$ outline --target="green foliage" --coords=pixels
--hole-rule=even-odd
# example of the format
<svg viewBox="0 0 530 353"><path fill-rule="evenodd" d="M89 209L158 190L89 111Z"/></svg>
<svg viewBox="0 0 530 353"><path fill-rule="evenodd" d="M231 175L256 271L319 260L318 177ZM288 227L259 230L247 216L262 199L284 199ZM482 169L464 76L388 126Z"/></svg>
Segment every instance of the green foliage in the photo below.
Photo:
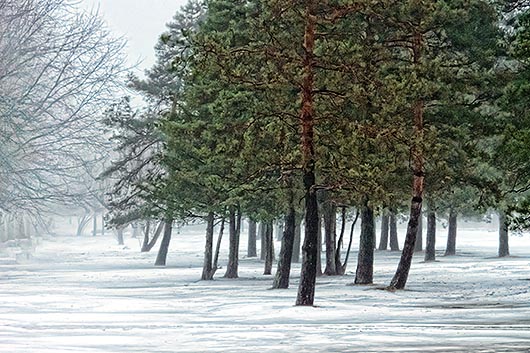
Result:
<svg viewBox="0 0 530 353"><path fill-rule="evenodd" d="M112 187L107 197L109 210L108 219L108 224L114 226L123 226L139 220L151 218L160 218L160 209L157 201L153 196L152 190L161 180L163 173L160 163L161 136L156 127L157 116L148 110L144 111L134 111L130 103L130 99L126 97L110 106L104 114L104 121L113 133L112 139L115 144L116 155L111 164L99 178L107 179L113 183Z"/></svg>
<svg viewBox="0 0 530 353"><path fill-rule="evenodd" d="M178 196L178 186L170 182L172 173L164 163L167 144L167 137L161 127L161 122L167 117L173 115L178 111L184 91L184 83L186 76L186 68L175 59L189 55L185 34L193 31L204 12L204 8L201 2L192 0L174 16L174 20L168 26L168 31L162 35L156 46L157 61L153 67L146 72L146 79L130 76L130 87L145 98L147 106L136 111L131 107L129 99L125 99L111 106L105 114L107 122L114 132L113 140L117 142L116 147L117 158L103 176L111 179L114 183L110 198L110 224L123 225L134 221L155 218L184 218L192 211Z"/></svg>
<svg viewBox="0 0 530 353"><path fill-rule="evenodd" d="M456 208L462 213L483 212L486 207L499 207L519 200L528 180L528 114L530 86L528 82L529 22L526 11L519 18L509 50L502 43L501 16L491 2L480 0L443 1L333 0L316 3L316 42L313 59L317 187L330 191L331 199L340 204L358 204L367 194L374 206L398 206L409 196L412 151L420 151L424 154L428 196L442 208ZM238 205L251 218L266 220L280 217L287 207L290 191L301 198L300 101L304 63L304 3L299 1L210 0L205 3L192 2L177 15L157 45L158 62L148 73L146 80L132 79L133 86L147 97L162 147L157 163L164 171L156 181L141 188L156 203L179 217L204 216L209 210L221 214L228 207ZM413 128L413 109L419 102L424 109L424 130L419 136Z"/></svg>
<svg viewBox="0 0 530 353"><path fill-rule="evenodd" d="M530 44L530 11L527 9L517 17L514 36L511 47L512 71L500 100L499 104L503 111L504 125L494 156L494 164L504 172L505 181L506 207L511 214L510 220L514 229L530 229L528 218L530 211L529 203L530 197L530 100L529 96L530 90Z"/></svg>

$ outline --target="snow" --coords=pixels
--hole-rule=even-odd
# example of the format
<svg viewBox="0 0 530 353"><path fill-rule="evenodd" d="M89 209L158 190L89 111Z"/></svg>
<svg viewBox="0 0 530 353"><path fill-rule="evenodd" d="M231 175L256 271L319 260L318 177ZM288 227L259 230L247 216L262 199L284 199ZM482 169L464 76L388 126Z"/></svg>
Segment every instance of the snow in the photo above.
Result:
<svg viewBox="0 0 530 353"><path fill-rule="evenodd" d="M460 228L457 240L457 256L439 257L436 263L423 263L423 254L416 255L406 291L389 292L379 289L390 281L399 260L399 253L376 250L374 286L353 286L356 252L345 277L319 277L317 285L315 307L294 307L300 266L295 264L292 271L291 288L287 290L270 290L271 276L262 276L263 264L259 260L244 258L246 238L242 237L240 278L236 280L223 279L224 268L219 270L215 282L200 281L204 235L203 227L184 227L173 238L166 269L152 267L157 253L139 253L139 240L126 237L126 246L119 246L111 235L94 237L46 236L30 256L17 258L13 251L0 251L0 352L12 353L117 352L393 352L530 352L530 239L528 235L510 237L512 257L500 259L495 257L497 249L497 232L490 224L489 228ZM437 243L438 255L442 255L445 242L445 231L439 227ZM220 264L226 263L226 249L221 253Z"/></svg>

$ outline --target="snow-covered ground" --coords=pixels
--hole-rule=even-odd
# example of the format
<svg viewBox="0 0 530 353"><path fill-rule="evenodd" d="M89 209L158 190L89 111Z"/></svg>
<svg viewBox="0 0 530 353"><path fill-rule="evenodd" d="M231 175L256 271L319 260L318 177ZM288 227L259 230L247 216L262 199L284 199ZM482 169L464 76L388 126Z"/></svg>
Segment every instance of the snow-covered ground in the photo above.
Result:
<svg viewBox="0 0 530 353"><path fill-rule="evenodd" d="M220 269L214 282L199 281L202 262L203 228L196 226L181 229L174 237L166 268L153 268L155 253L139 254L139 239L126 238L126 247L118 246L111 235L96 238L67 236L45 237L30 258L20 257L15 261L12 253L4 252L0 262L0 353L127 352L435 352L530 352L530 235L510 237L512 257L496 259L497 234L494 228L460 229L457 242L458 256L438 258L438 263L422 263L423 254L416 255L406 291L390 292L377 289L389 283L399 259L399 253L376 251L374 286L352 286L356 252L345 277L320 277L317 284L316 307L294 307L300 266L294 264L290 290L270 290L271 276L262 276L263 264L257 260L245 258L246 238L241 239L240 280L222 279L224 269ZM439 229L437 249L442 253L445 243L445 230ZM224 265L226 255L224 251L219 262Z"/></svg>

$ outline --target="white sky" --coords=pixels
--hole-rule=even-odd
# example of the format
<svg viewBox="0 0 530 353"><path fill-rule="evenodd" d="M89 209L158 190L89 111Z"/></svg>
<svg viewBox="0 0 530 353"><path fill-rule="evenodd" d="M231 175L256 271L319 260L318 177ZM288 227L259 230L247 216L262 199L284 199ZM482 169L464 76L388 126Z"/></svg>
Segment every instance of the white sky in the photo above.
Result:
<svg viewBox="0 0 530 353"><path fill-rule="evenodd" d="M133 65L141 61L138 70L142 72L154 63L154 47L159 35L165 31L165 24L169 22L178 9L188 1L186 0L81 0L79 4L80 8L88 10L97 10L99 6L99 14L107 23L110 30L118 36L123 36L128 40L127 52L129 64Z"/></svg>

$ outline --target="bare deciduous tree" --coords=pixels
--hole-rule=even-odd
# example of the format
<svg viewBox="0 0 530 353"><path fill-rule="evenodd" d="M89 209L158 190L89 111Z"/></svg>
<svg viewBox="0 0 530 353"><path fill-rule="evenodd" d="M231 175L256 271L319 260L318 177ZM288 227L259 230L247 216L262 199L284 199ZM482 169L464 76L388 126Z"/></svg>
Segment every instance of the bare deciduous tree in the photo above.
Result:
<svg viewBox="0 0 530 353"><path fill-rule="evenodd" d="M102 109L120 88L121 76L124 71L123 40L114 38L109 34L101 20L94 14L78 14L69 2L62 0L24 0L12 1L0 0L0 144L0 207L4 212L22 209L34 212L44 211L54 204L73 204L92 196L95 189L88 171L103 169L99 164L108 157L108 140L98 119Z"/></svg>

